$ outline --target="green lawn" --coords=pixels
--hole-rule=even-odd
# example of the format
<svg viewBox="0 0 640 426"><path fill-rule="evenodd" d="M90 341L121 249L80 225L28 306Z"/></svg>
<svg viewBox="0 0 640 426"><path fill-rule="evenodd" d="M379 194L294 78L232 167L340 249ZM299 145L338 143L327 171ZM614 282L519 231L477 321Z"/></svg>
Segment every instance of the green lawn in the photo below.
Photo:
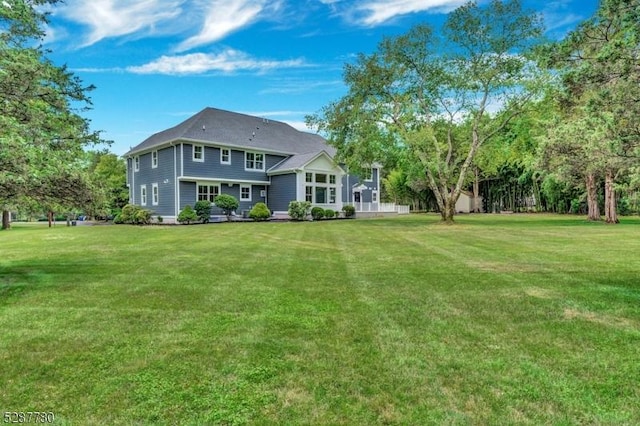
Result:
<svg viewBox="0 0 640 426"><path fill-rule="evenodd" d="M640 424L640 218L625 218L619 226L587 223L581 217L534 215L461 216L455 226L440 225L436 215L385 219L297 223L243 223L196 226L64 226L20 225L0 234L0 411L52 411L58 424L542 424Z"/></svg>

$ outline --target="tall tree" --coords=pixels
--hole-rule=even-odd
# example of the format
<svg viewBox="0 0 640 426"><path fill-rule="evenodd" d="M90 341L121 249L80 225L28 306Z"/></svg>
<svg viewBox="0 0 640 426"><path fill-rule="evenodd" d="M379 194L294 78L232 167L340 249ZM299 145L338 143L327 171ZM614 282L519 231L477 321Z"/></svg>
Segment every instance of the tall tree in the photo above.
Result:
<svg viewBox="0 0 640 426"><path fill-rule="evenodd" d="M56 5L60 0L5 0L0 3L0 206L4 213L2 218L7 219L7 209L15 205L21 197L61 197L60 190L71 186L60 182L60 178L69 176L68 184L74 181L72 168L77 166L76 158L82 154L83 145L100 142L98 133L89 131L89 121L79 114L92 104L87 94L93 87L86 86L64 66L57 66L46 57L47 52L41 45L47 20L43 7ZM53 192L42 194L42 188L52 188ZM55 189L48 184L55 181L60 185ZM3 228L9 228L8 220L3 220Z"/></svg>
<svg viewBox="0 0 640 426"><path fill-rule="evenodd" d="M603 0L594 16L583 23L564 40L553 46L549 55L550 65L560 69L565 93L563 100L567 111L565 126L579 128L585 148L591 155L590 160L598 165L598 172L605 180L605 218L608 223L618 223L616 204L615 185L617 177L638 160L637 151L640 146L640 129L637 118L640 114L640 23L640 0Z"/></svg>
<svg viewBox="0 0 640 426"><path fill-rule="evenodd" d="M524 11L518 0L502 1L494 0L486 7L480 7L474 0L450 13L441 37L426 25L418 25L401 37L385 39L374 54L358 56L357 62L346 66L344 76L349 92L345 97L325 107L319 115L308 118L308 122L326 134L330 143L338 148L338 156L352 167L373 162L399 150L421 165L429 185L435 196L443 221L452 222L456 202L469 179L474 159L480 147L498 133L510 120L521 112L527 100L531 98L540 75L524 52L537 42L542 30L540 19L536 14Z"/></svg>

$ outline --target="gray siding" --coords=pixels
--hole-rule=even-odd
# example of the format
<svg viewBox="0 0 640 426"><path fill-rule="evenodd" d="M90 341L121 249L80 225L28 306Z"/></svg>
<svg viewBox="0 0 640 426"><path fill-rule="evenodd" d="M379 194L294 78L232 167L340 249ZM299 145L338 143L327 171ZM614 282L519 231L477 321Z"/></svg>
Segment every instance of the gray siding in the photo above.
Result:
<svg viewBox="0 0 640 426"><path fill-rule="evenodd" d="M133 171L134 159L128 159L128 167L130 167L130 191L133 196L133 203L137 205L141 205L141 185L146 185L147 197L145 208L150 210L154 215L173 216L175 213L175 173L173 157L173 147L158 150L158 167L152 168L151 152L140 155L140 162L139 171ZM153 195L152 188L153 184L157 184L159 192L158 205L153 205Z"/></svg>
<svg viewBox="0 0 640 426"><path fill-rule="evenodd" d="M194 182L186 182L180 181L180 198L179 209L181 210L187 205L194 207L195 203L197 200L197 184Z"/></svg>
<svg viewBox="0 0 640 426"><path fill-rule="evenodd" d="M295 200L296 200L296 174L291 174L271 176L271 185L268 191L268 207L273 211L287 211L289 202Z"/></svg>
<svg viewBox="0 0 640 426"><path fill-rule="evenodd" d="M266 170L283 160L286 156L280 156L268 154L265 155L265 172L245 171L245 151L231 150L231 164L221 164L220 159L220 148L204 146L204 162L193 161L193 145L189 144L184 144L183 152L184 158L184 167L183 176L213 179L220 179L256 181L268 181Z"/></svg>
<svg viewBox="0 0 640 426"><path fill-rule="evenodd" d="M378 188L378 176L380 172L380 168L374 168L371 181L362 180L359 176L352 174L343 175L342 182L343 187L342 190L342 202L353 202L352 194L354 185L362 185L366 186L366 189L361 190L361 202L368 203L372 202L372 192L377 189L378 193L378 202L380 198L380 188Z"/></svg>

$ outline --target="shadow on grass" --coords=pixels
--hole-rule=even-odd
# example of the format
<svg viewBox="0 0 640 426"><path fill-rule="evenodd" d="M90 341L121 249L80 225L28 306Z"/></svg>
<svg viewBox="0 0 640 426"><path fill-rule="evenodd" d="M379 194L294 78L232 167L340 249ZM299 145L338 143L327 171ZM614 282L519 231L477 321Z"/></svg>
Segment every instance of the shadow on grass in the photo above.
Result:
<svg viewBox="0 0 640 426"><path fill-rule="evenodd" d="M76 286L83 282L87 276L95 275L101 268L96 265L95 258L90 261L66 261L62 262L54 260L46 261L12 262L0 267L0 305L7 304L27 295L27 293L54 286L61 287Z"/></svg>

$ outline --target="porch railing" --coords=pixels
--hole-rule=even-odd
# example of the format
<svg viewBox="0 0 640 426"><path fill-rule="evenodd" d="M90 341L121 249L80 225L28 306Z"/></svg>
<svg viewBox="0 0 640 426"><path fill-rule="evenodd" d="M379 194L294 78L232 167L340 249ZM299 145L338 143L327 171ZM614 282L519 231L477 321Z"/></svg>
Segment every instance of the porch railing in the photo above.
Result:
<svg viewBox="0 0 640 426"><path fill-rule="evenodd" d="M394 203L380 203L360 202L358 203L346 203L354 206L357 212L377 212L381 213L383 212L403 214L410 214L410 209L408 205L398 205Z"/></svg>

